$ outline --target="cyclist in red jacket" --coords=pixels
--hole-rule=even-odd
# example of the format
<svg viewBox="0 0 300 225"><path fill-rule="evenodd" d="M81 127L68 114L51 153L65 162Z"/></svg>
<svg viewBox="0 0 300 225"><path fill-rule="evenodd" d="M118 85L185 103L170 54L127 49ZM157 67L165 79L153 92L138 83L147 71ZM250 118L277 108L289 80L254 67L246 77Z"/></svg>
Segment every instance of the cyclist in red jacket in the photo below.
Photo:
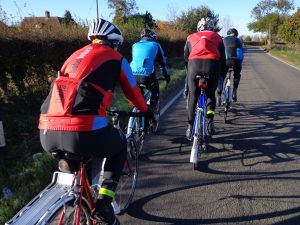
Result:
<svg viewBox="0 0 300 225"><path fill-rule="evenodd" d="M225 54L224 45L221 36L213 31L214 27L213 21L208 18L202 18L197 25L197 32L188 36L184 49L184 58L187 75L186 79L188 90L188 127L186 133L187 138L189 138L194 120L195 113L195 109L200 92L199 88L197 88L196 75L205 75L209 77L206 88L207 102L207 107L208 129L211 134L215 133L214 117L216 104L215 92L218 84L219 76L225 68Z"/></svg>
<svg viewBox="0 0 300 225"><path fill-rule="evenodd" d="M131 104L136 107L142 112L146 112L148 108L132 74L128 61L117 51L118 46L122 44L123 40L122 34L117 26L103 19L97 19L92 22L89 28L88 39L93 42L76 51L68 58L62 67L60 73L56 80L52 83L50 92L41 107L41 111L39 125L41 143L45 151L51 152L57 150L61 150L93 158L92 168L96 168L98 173L101 169L101 165L97 164L97 158L107 158L104 170L104 180L99 191L99 196L92 216L97 221L103 221L109 224L119 224L111 205L115 192L125 161L127 150L126 138L119 133L117 129L113 128L108 122L106 118L106 110L110 105L116 83L118 82L122 88L124 93Z"/></svg>

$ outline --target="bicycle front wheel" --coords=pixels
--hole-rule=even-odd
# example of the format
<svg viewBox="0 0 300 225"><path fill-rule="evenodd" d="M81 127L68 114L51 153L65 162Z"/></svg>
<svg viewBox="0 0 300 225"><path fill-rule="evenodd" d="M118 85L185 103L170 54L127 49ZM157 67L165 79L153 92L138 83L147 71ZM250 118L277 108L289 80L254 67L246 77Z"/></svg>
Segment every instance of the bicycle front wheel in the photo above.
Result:
<svg viewBox="0 0 300 225"><path fill-rule="evenodd" d="M230 98L231 94L232 91L230 87L227 87L227 89L226 93L227 93L225 101L224 116L224 121L226 124L227 120L228 112L230 110L231 100Z"/></svg>
<svg viewBox="0 0 300 225"><path fill-rule="evenodd" d="M78 206L76 201L74 200L76 199L72 199L68 201L53 214L47 222L46 225L75 225L76 223L76 210ZM90 219L91 213L89 207L85 204L84 200L82 203L80 215L80 220L78 224L83 225L91 225L93 224L91 220Z"/></svg>
<svg viewBox="0 0 300 225"><path fill-rule="evenodd" d="M139 152L137 149L138 147L134 138L134 137L130 136L127 140L128 144L127 155L120 179L118 183L118 184L115 197L115 201L117 204L120 210L120 214L125 213L128 208L133 198L136 187L138 172L138 160Z"/></svg>

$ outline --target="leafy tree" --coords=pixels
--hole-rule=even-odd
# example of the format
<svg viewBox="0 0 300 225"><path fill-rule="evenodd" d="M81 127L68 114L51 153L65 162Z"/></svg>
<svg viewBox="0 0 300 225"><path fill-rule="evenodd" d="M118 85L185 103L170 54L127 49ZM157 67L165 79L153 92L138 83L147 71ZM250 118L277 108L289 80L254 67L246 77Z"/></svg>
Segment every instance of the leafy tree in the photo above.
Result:
<svg viewBox="0 0 300 225"><path fill-rule="evenodd" d="M295 13L279 27L279 31L278 33L281 38L287 42L290 43L294 44L295 43L300 44L300 9L299 7L296 13Z"/></svg>
<svg viewBox="0 0 300 225"><path fill-rule="evenodd" d="M135 0L107 0L108 4L108 8L113 9L114 11L114 16L113 21L116 23L121 22L125 22L127 18L135 13L135 12L138 8L136 5L136 4Z"/></svg>
<svg viewBox="0 0 300 225"><path fill-rule="evenodd" d="M146 11L146 13L144 14L140 14L140 13L132 15L128 17L127 17L125 22L116 22L116 23L118 26L123 32L124 35L125 33L128 37L125 38L133 39L135 40L139 38L141 30L144 28L157 29L158 27L150 12Z"/></svg>
<svg viewBox="0 0 300 225"><path fill-rule="evenodd" d="M70 11L68 10L66 10L63 18L62 19L62 23L66 24L67 25L75 24L75 21L72 16Z"/></svg>
<svg viewBox="0 0 300 225"><path fill-rule="evenodd" d="M179 30L185 32L189 34L190 33L196 32L197 24L200 19L204 17L208 17L214 21L215 31L217 32L221 30L221 29L218 25L219 19L219 15L214 13L211 9L206 6L202 6L195 8L191 8L186 12L182 12L180 16L178 16L174 22L174 27Z"/></svg>
<svg viewBox="0 0 300 225"><path fill-rule="evenodd" d="M278 28L285 20L286 16L281 15L276 13L270 13L263 17L259 20L257 22L248 24L248 27L249 29L254 31L255 32L269 32L269 29L271 29L271 34L273 35L277 34Z"/></svg>
<svg viewBox="0 0 300 225"><path fill-rule="evenodd" d="M271 28L272 35L273 34L277 34L278 30L278 28L284 21L286 17L288 12L293 9L294 9L294 4L293 0L262 0L252 9L251 14L251 16L256 20L253 22L248 24L248 26L249 30L253 30L255 32L269 32L270 28Z"/></svg>

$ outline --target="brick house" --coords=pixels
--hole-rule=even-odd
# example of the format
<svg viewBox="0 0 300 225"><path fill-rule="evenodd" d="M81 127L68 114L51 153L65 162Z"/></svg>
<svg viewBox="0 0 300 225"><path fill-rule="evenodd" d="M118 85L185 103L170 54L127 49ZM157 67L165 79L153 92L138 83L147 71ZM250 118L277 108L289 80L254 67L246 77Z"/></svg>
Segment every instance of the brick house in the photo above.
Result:
<svg viewBox="0 0 300 225"><path fill-rule="evenodd" d="M41 17L24 17L24 18L21 23L21 27L25 28L38 29L45 29L43 28L51 29L61 25L62 20L63 18L55 16L50 16L50 12L49 11L45 11L45 16Z"/></svg>

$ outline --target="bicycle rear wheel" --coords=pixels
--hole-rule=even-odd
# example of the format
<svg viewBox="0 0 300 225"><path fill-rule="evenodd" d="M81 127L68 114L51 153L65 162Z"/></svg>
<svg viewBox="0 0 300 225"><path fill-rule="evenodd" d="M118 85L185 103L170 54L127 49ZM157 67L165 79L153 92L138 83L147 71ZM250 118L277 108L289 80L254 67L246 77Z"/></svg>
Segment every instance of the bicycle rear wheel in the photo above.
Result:
<svg viewBox="0 0 300 225"><path fill-rule="evenodd" d="M134 137L130 136L127 140L130 146L127 151L127 156L123 170L119 181L118 184L115 197L115 200L117 204L120 209L120 214L125 213L128 208L133 198L136 187L138 172L138 160L139 152L137 151L137 147L138 147L134 138Z"/></svg>
<svg viewBox="0 0 300 225"><path fill-rule="evenodd" d="M195 118L196 119L199 121L195 124L197 124L197 127L195 127L195 133L196 131L194 138L196 138L197 145L197 159L194 164L194 170L197 170L199 167L201 153L206 150L205 135L205 115L202 110L198 112Z"/></svg>
<svg viewBox="0 0 300 225"><path fill-rule="evenodd" d="M68 201L54 213L46 223L46 225L75 225L76 219L76 213L77 202L74 200L76 199L72 199ZM80 215L80 220L79 224L82 225L93 225L92 221L90 219L91 213L89 207L85 204L84 200L82 203Z"/></svg>

